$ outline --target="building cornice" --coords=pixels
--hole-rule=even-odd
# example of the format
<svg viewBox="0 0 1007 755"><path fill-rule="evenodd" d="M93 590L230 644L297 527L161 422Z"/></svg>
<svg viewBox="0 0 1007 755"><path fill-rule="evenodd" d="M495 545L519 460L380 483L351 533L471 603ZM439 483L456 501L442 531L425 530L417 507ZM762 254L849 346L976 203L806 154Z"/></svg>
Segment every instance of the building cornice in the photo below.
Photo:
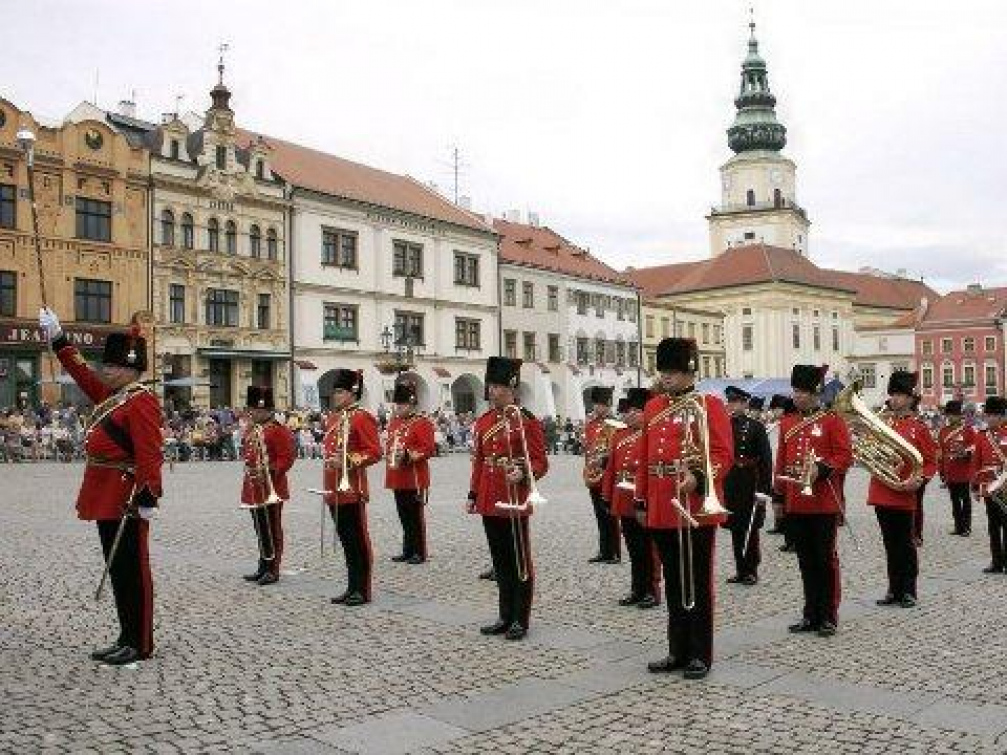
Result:
<svg viewBox="0 0 1007 755"><path fill-rule="evenodd" d="M359 288L342 287L295 281L292 286L295 295L300 294L317 294L324 297L357 296L371 300L404 303L418 306L431 307L435 309L459 309L497 313L500 309L495 305L416 296L409 297L399 294L377 291L369 291Z"/></svg>

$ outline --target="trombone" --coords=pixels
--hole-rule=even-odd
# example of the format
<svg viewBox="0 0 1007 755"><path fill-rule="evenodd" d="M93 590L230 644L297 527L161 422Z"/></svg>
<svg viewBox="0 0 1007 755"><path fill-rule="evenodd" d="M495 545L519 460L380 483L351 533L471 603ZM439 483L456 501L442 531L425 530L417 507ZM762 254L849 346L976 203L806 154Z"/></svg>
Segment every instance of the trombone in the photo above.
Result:
<svg viewBox="0 0 1007 755"><path fill-rule="evenodd" d="M350 415L348 409L343 409L340 414L337 427L341 469L340 478L335 490L307 489L312 493L320 496L320 556L324 559L325 551L325 520L326 498L339 492L346 492L351 489L348 470L348 448L350 425ZM338 529L338 504L337 501L332 507L334 528L333 538L334 548ZM323 453L323 467L328 462ZM333 427L326 432L326 439L331 432Z"/></svg>
<svg viewBox="0 0 1007 755"><path fill-rule="evenodd" d="M261 491L267 493L266 499L263 503L240 504L239 508L250 509L259 546L260 558L264 561L273 561L275 557L275 545L269 520L268 507L280 503L281 499L277 494L271 476L268 454L261 425L255 424L252 429L252 441L254 445L256 454L255 464L252 472L255 483ZM259 519L263 515L264 522ZM265 482L261 482L264 476Z"/></svg>

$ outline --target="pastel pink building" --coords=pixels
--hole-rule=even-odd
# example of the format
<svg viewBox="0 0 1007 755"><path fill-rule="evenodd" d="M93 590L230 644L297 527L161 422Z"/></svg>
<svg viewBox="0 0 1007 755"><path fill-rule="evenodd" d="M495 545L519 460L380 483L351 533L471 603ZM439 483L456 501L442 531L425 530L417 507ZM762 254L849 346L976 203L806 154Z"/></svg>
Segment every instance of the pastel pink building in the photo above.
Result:
<svg viewBox="0 0 1007 755"><path fill-rule="evenodd" d="M1005 394L1005 335L1007 331L1007 287L986 288L974 283L963 290L952 291L930 303L915 331L915 354L920 373L920 386L923 404L928 406L941 405L952 399L960 399L968 403L981 404L987 396Z"/></svg>

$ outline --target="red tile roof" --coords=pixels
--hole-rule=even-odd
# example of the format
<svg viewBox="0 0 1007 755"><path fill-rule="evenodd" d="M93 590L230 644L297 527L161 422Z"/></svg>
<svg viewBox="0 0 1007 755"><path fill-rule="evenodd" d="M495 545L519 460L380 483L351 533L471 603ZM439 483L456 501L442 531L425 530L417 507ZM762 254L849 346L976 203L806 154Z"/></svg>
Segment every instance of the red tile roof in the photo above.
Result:
<svg viewBox="0 0 1007 755"><path fill-rule="evenodd" d="M458 207L436 192L413 178L384 171L270 136L262 136L271 148L270 165L274 172L295 186L338 197L438 220L481 231L491 230L480 216ZM239 129L238 140L239 146L246 147L260 135Z"/></svg>
<svg viewBox="0 0 1007 755"><path fill-rule="evenodd" d="M925 327L943 323L975 320L988 321L1007 316L1007 286L997 288L983 288L952 291L932 302L925 313L921 325Z"/></svg>
<svg viewBox="0 0 1007 755"><path fill-rule="evenodd" d="M642 288L645 299L659 296L772 282L783 282L855 294L855 304L904 310L917 307L924 296L933 301L939 295L922 282L821 268L795 250L761 244L731 247L716 258L638 269L629 269L623 273Z"/></svg>
<svg viewBox="0 0 1007 755"><path fill-rule="evenodd" d="M587 251L573 244L550 228L511 222L501 219L494 219L493 228L501 235L500 246L500 262L507 262L630 287L634 287L634 283L625 276L594 257Z"/></svg>

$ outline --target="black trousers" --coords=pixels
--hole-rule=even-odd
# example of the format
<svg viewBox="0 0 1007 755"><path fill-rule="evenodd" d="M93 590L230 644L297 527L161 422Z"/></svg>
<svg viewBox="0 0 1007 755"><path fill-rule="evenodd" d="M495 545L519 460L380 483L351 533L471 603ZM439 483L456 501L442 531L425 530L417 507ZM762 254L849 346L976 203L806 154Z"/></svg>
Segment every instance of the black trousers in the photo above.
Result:
<svg viewBox="0 0 1007 755"><path fill-rule="evenodd" d="M120 625L118 644L130 646L138 651L143 658L149 657L153 650L153 592L148 551L149 523L138 518L128 518L117 552L111 566L109 574ZM119 524L119 520L98 520L97 526L105 560L107 561Z"/></svg>
<svg viewBox="0 0 1007 755"><path fill-rule="evenodd" d="M684 661L699 659L708 665L712 665L714 599L713 566L716 526L703 526L692 530L654 529L650 531L663 563L665 590L669 618L668 623L669 655ZM690 595L695 600L691 610L682 605ZM690 571L687 547L690 537L692 555ZM681 573L680 556L685 567L685 573ZM682 580L683 576L686 594L683 595Z"/></svg>
<svg viewBox="0 0 1007 755"><path fill-rule="evenodd" d="M802 580L804 596L803 617L817 626L827 620L837 625L840 588L840 577L838 557L836 549L838 526L838 514L805 514L787 513L787 523L797 554Z"/></svg>
<svg viewBox="0 0 1007 755"><path fill-rule="evenodd" d="M953 482L948 484L948 489L951 500L955 532L960 533L970 532L972 524L972 505L969 482Z"/></svg>
<svg viewBox="0 0 1007 755"><path fill-rule="evenodd" d="M589 488L590 495L597 524L599 545L598 552L602 558L607 560L621 558L621 545L619 527L619 518L612 516L608 505L602 496L600 488Z"/></svg>
<svg viewBox="0 0 1007 755"><path fill-rule="evenodd" d="M1007 548L1007 513L996 503L987 498L985 502L987 515L992 567L1003 569L1007 568L1007 557L1005 557L1005 548Z"/></svg>
<svg viewBox="0 0 1007 755"><path fill-rule="evenodd" d="M631 595L638 597L650 595L659 600L660 578L660 562L650 532L634 517L620 517L622 532L631 564Z"/></svg>
<svg viewBox="0 0 1007 755"><path fill-rule="evenodd" d="M259 549L259 571L263 572L268 571L277 576L279 575L283 552L282 507L281 503L250 509ZM272 560L263 559L263 554L273 554Z"/></svg>
<svg viewBox="0 0 1007 755"><path fill-rule="evenodd" d="M418 556L425 560L427 556L425 509L422 492L414 489L393 490L397 510L403 533L402 555L406 557Z"/></svg>
<svg viewBox="0 0 1007 755"><path fill-rule="evenodd" d="M898 599L908 596L917 597L918 558L915 540L915 529L916 513L911 510L902 510L881 506L875 506L876 516L880 526L886 554L888 581L888 593Z"/></svg>
<svg viewBox="0 0 1007 755"><path fill-rule="evenodd" d="M367 522L366 505L361 502L329 507L344 554L348 576L347 593L359 592L366 600L371 601L372 573L372 563L373 557Z"/></svg>
<svg viewBox="0 0 1007 755"><path fill-rule="evenodd" d="M531 555L529 522L528 517L492 516L482 516L483 522L495 574L498 593L499 619L510 624L517 623L527 629L529 625L534 586L534 568Z"/></svg>
<svg viewBox="0 0 1007 755"><path fill-rule="evenodd" d="M764 518L764 509L754 504L746 506L732 506L727 526L731 534L736 574L741 577L758 575L758 568L761 562L761 554L760 531ZM747 552L745 550L745 542L749 524L754 516Z"/></svg>
<svg viewBox="0 0 1007 755"><path fill-rule="evenodd" d="M924 523L924 515L923 502L925 494L926 482L916 492L916 506L915 515L913 519L913 534L915 539L918 543L922 543L922 538Z"/></svg>

